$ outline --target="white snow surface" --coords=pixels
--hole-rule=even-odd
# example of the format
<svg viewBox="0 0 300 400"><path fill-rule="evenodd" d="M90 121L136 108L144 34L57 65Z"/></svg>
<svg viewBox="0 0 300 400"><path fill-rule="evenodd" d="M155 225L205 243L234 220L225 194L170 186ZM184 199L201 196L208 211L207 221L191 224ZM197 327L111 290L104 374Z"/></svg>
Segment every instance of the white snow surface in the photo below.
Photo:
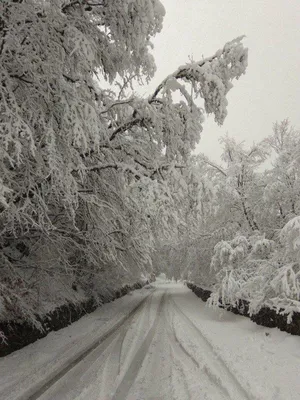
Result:
<svg viewBox="0 0 300 400"><path fill-rule="evenodd" d="M118 400L148 400L152 399L205 400L295 400L300 398L300 338L272 329L257 326L247 318L222 310L209 308L184 285L159 280L154 284L101 307L94 312L60 331L51 333L46 337L0 360L0 399L7 400ZM75 359L101 338L97 346L79 361ZM118 329L112 329L117 323Z"/></svg>

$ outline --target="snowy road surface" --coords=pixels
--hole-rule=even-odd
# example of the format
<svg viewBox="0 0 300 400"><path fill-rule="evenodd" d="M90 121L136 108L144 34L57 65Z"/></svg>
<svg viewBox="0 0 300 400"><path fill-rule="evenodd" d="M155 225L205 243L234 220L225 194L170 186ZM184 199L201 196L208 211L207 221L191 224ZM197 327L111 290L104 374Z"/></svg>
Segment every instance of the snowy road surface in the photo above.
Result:
<svg viewBox="0 0 300 400"><path fill-rule="evenodd" d="M258 327L246 318L234 315L223 310L211 310L184 285L159 281L153 289L143 289L105 306L68 327L0 360L0 400L7 400L84 400L157 400L161 399L196 400L273 400L300 399L300 339L274 329Z"/></svg>

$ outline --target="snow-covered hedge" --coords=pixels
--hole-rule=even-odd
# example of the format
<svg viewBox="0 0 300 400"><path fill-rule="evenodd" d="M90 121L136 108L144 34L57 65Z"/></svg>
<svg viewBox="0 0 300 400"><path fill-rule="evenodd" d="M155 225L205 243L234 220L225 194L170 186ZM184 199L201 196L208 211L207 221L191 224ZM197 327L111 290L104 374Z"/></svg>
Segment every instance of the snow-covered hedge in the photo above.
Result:
<svg viewBox="0 0 300 400"><path fill-rule="evenodd" d="M211 269L215 271L216 281L208 304L217 306L221 303L237 308L241 299L249 302L249 315L257 314L262 307L268 307L280 314L287 315L290 322L294 312L300 312L300 266L299 262L300 224L300 217L295 217L287 223L281 231L277 243L267 239L257 232L249 238L238 234L232 241L221 241L215 246L214 253L211 263Z"/></svg>

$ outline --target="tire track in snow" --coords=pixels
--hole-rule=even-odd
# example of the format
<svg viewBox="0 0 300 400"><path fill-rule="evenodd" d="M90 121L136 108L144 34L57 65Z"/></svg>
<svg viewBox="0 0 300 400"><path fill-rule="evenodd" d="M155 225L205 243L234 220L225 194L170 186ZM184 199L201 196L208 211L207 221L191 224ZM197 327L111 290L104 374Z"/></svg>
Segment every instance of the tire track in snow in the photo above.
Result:
<svg viewBox="0 0 300 400"><path fill-rule="evenodd" d="M147 327L151 327L150 320L151 306L154 292L149 297L149 302L148 300L143 311L142 316L138 316L137 326L131 326L129 330L128 329L123 337L123 339L119 356L119 375L121 372L121 370L124 366L126 369L126 361L131 359L134 354L135 349L137 345L139 338L142 342L147 333ZM132 325L136 322L133 320ZM133 333L133 337L129 334ZM129 346L127 345L130 340ZM146 332L144 331L146 326Z"/></svg>
<svg viewBox="0 0 300 400"><path fill-rule="evenodd" d="M114 382L116 378L119 374L120 368L120 355L122 348L122 346L127 330L123 329L122 330L117 337L117 339L110 351L103 364L103 369L101 379L101 386L99 389L100 394L100 398L106 398L109 391L114 386Z"/></svg>
<svg viewBox="0 0 300 400"><path fill-rule="evenodd" d="M187 381L187 377L183 367L181 361L178 360L178 357L176 357L176 348L174 348L171 343L170 346L170 352L172 363L172 392L173 398L179 398L182 400L192 400L192 397L190 393L189 388ZM181 384L179 388L178 386L178 382L182 382L184 384Z"/></svg>
<svg viewBox="0 0 300 400"><path fill-rule="evenodd" d="M161 297L160 302L157 309L155 318L153 323L146 337L143 342L140 346L123 376L121 381L118 385L113 396L112 395L112 400L124 400L127 396L139 372L140 372L140 368L148 352L150 346L155 334L160 319L160 315L162 311L165 301L165 291Z"/></svg>
<svg viewBox="0 0 300 400"><path fill-rule="evenodd" d="M211 381L215 383L215 385L222 385L222 389L224 390L224 394L229 393L229 400L233 398L230 396L234 396L237 400L257 400L253 395L248 393L234 374L228 367L224 360L216 353L214 347L208 340L203 333L192 321L180 308L172 298L171 299L172 304L175 311L179 316L180 319L184 319L189 327L195 332L198 337L198 341L200 348L206 351L209 360L204 367L203 371L210 376ZM229 383L229 387L225 387L222 378L225 378L225 382Z"/></svg>
<svg viewBox="0 0 300 400"><path fill-rule="evenodd" d="M183 345L178 338L174 327L174 317L170 315L171 314L166 312L166 321L169 323L165 326L170 336L170 338L172 338L174 343L178 346L179 346L179 350L185 354L192 362L194 365L194 367L200 368L200 366L197 360L188 351ZM168 304L170 304L170 302L169 295L168 300Z"/></svg>
<svg viewBox="0 0 300 400"><path fill-rule="evenodd" d="M108 356L105 360L102 375L100 391L100 399L106 399L113 394L117 377L121 374L123 366L126 368L126 360L131 358L137 341L140 337L142 341L144 336L148 333L144 331L146 327L144 323L147 316L149 317L151 303L154 292L148 296L148 300L145 305L139 313L134 315L132 319L122 326L120 329L118 338L113 347L109 352ZM126 336L132 334L134 335L129 346L125 346L126 342ZM135 318L137 318L137 325L135 325ZM127 326L129 322L131 324ZM124 350L126 347L126 353ZM122 358L124 359L122 363Z"/></svg>
<svg viewBox="0 0 300 400"><path fill-rule="evenodd" d="M167 320L166 329L170 339L170 346L172 346L174 363L178 365L181 370L184 377L184 382L190 399L198 399L200 393L202 398L214 400L231 400L227 389L216 384L215 380L208 374L203 375L202 370L199 363L196 359L184 346L184 345L177 336L174 324L174 313L173 315L169 312L166 316L166 322ZM171 306L171 300L167 303ZM188 372L183 372L185 368ZM196 386L194 382L200 382L196 384Z"/></svg>
<svg viewBox="0 0 300 400"><path fill-rule="evenodd" d="M121 319L112 327L89 346L78 354L71 360L42 381L39 385L37 385L34 389L32 388L21 396L20 396L15 400L37 400L45 393L54 385L64 377L72 370L80 364L84 360L96 350L101 347L104 342L109 341L107 344L108 345L113 341L116 336L116 334L122 325L130 323L130 322L134 317L142 308L153 293L153 292L148 295L131 310L129 314L126 315Z"/></svg>

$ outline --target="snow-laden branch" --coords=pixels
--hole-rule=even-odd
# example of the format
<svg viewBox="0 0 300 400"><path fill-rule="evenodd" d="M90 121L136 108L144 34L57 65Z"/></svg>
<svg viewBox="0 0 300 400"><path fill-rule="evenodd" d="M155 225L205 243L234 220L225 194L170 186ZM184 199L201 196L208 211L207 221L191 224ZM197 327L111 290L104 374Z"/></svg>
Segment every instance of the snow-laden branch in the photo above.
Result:
<svg viewBox="0 0 300 400"><path fill-rule="evenodd" d="M181 79L187 82L191 82L195 90L196 95L199 95L204 98L206 111L209 113L214 113L217 122L222 124L227 113L226 110L227 102L224 97L232 87L231 81L238 78L245 73L248 63L248 50L244 48L241 42L244 36L241 36L225 44L224 48L216 52L213 56L197 62L193 62L178 68L175 72L164 79L154 92L150 98L150 102L156 99L158 95L162 92L170 80L176 79Z"/></svg>
<svg viewBox="0 0 300 400"><path fill-rule="evenodd" d="M109 140L112 141L116 138L117 135L125 132L136 126L143 126L144 122L144 118L139 117L137 118L133 118L119 126L118 128L114 130L112 134L110 136Z"/></svg>
<svg viewBox="0 0 300 400"><path fill-rule="evenodd" d="M108 287L124 280L125 268L136 278L140 276L141 268L151 269L151 259L155 238L171 235L172 230L186 229L199 209L203 215L207 212L197 191L201 189L201 196L209 196L211 189L190 178L189 157L202 132L203 115L202 104L196 105L196 96L203 98L207 112L214 112L220 123L224 114L225 97L230 87L229 82L242 73L246 53L238 39L209 59L181 67L165 81L159 91L146 99L137 96L126 98L125 90L133 77L140 81L150 79L155 72L150 40L162 27L164 10L159 0L127 1L77 0L41 1L0 1L0 223L1 227L0 244L1 283L12 292L8 295L0 288L0 298L12 299L17 314L34 320L36 290L41 294L40 301L48 304L48 287L50 302L55 298L62 304L73 301L75 297L67 298L64 293L73 293L72 284L79 284L85 294L95 296L101 292L99 285L103 283ZM24 289L28 290L30 314L19 293ZM26 281L34 265L40 266L37 280L33 277ZM97 87L96 76L110 83L108 88ZM64 284L56 288L54 277L66 277ZM115 89L117 81L126 77L118 95ZM189 221L183 223L184 217L188 212L192 216ZM175 90L184 95L176 102ZM201 234L211 231L206 225Z"/></svg>
<svg viewBox="0 0 300 400"><path fill-rule="evenodd" d="M185 88L185 83L190 83L194 90L195 96L203 97L205 109L208 114L213 113L217 122L222 125L227 114L227 104L226 95L233 86L231 81L238 78L245 73L248 63L248 51L243 46L242 41L243 35L226 44L223 49L217 51L214 55L199 62L193 62L179 68L163 80L154 92L148 99L148 104L156 107L156 112L159 112L161 106L165 103L163 100L166 93L172 91L179 90L186 99L187 103L190 108L190 114L198 112L198 119L202 114L201 108L195 106L194 101ZM134 117L136 111L131 118L125 123L116 128L110 136L110 140L114 140L118 134L125 132L134 126L138 125L142 125L144 120L142 116L138 118ZM184 81L183 84L179 84L178 80Z"/></svg>
<svg viewBox="0 0 300 400"><path fill-rule="evenodd" d="M227 173L226 172L222 167L215 163L208 159L210 158L203 156L201 157L201 161L210 166L222 174L223 176L227 177Z"/></svg>

